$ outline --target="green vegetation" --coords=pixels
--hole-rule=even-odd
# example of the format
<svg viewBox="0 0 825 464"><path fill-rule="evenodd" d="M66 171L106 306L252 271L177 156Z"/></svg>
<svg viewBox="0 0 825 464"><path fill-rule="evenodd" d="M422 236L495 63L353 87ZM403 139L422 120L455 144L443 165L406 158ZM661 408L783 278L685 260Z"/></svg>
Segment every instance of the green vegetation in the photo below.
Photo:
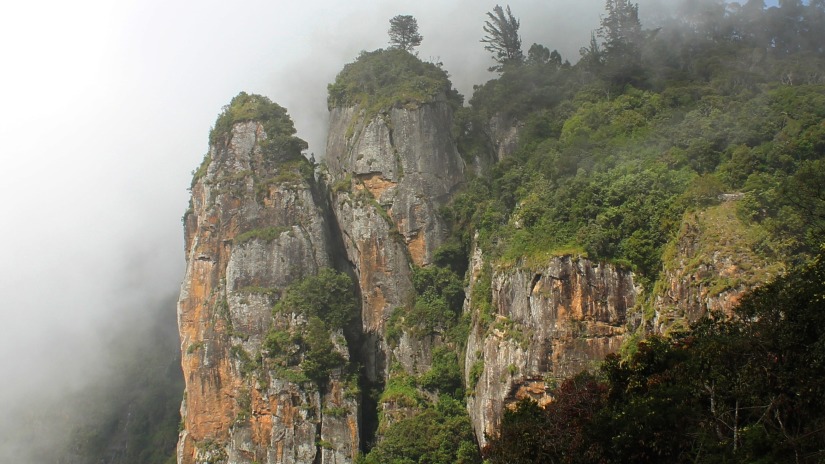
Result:
<svg viewBox="0 0 825 464"><path fill-rule="evenodd" d="M306 277L290 285L284 292L284 297L275 307L275 312L288 312L303 315L309 318L316 317L322 320L331 331L341 329L354 320L357 315L358 308L355 300L352 280L348 275L337 272L329 268L322 268L317 275Z"/></svg>
<svg viewBox="0 0 825 464"><path fill-rule="evenodd" d="M236 398L237 407L237 411L235 420L236 424L241 424L247 421L251 418L252 413L251 404L251 397L250 392L246 389L242 389L238 394Z"/></svg>
<svg viewBox="0 0 825 464"><path fill-rule="evenodd" d="M239 293L253 294L273 296L279 294L279 290L275 288L268 287L252 286L246 286L235 290Z"/></svg>
<svg viewBox="0 0 825 464"><path fill-rule="evenodd" d="M264 153L268 158L283 161L295 159L301 156L301 152L307 148L306 142L294 135L296 131L292 121L284 108L263 96L241 92L231 100L230 104L224 107L217 119L209 137L210 143L214 145L222 141L226 142L231 133L232 127L237 123L248 121L257 121L262 123L267 138L259 142Z"/></svg>
<svg viewBox="0 0 825 464"><path fill-rule="evenodd" d="M208 439L196 443L196 448L198 452L198 461L207 464L216 464L224 462L229 458L225 450L220 444L213 440Z"/></svg>
<svg viewBox="0 0 825 464"><path fill-rule="evenodd" d="M415 303L412 309L405 317L405 325L414 329L416 333L423 335L446 332L458 322L464 298L464 292L461 278L450 269L433 265L428 267L414 269L413 276L413 284L416 291Z"/></svg>
<svg viewBox="0 0 825 464"><path fill-rule="evenodd" d="M463 98L452 88L446 72L436 65L424 62L406 50L398 48L385 50L381 49L371 52L362 52L355 62L346 65L336 78L334 83L328 86L328 104L330 108L338 106L359 106L368 120L381 112L396 107L414 107L444 98L454 106L460 106Z"/></svg>
<svg viewBox="0 0 825 464"><path fill-rule="evenodd" d="M379 403L389 405L394 408L415 408L421 406L425 403L423 398L417 388L417 382L415 377L403 372L403 369L398 366L395 372L391 373L389 380L379 399Z"/></svg>
<svg viewBox="0 0 825 464"><path fill-rule="evenodd" d="M491 463L564 462L821 462L824 456L821 444L825 441L825 407L821 400L825 392L822 376L825 363L825 255L820 255L808 264L753 292L741 301L736 319L708 318L672 339L653 337L641 342L630 358L608 357L596 374L583 374L564 382L553 393L554 401L544 410L528 400L505 414L500 433L492 439L486 453Z"/></svg>
<svg viewBox="0 0 825 464"><path fill-rule="evenodd" d="M693 285L701 285L706 288L710 296L716 295L725 290L739 286L753 287L770 280L784 271L780 250L775 249L768 232L762 225L751 221L743 221L737 211L741 206L734 202L726 202L721 204L687 212L682 220L681 228L676 238L666 247L662 257L662 264L665 271L681 270L685 275L697 273L700 269L714 266L714 256L724 256L726 261L724 265L736 271L733 275L705 272L701 278L688 284ZM681 243L695 243L688 260L677 252ZM658 287L653 294L660 294Z"/></svg>
<svg viewBox="0 0 825 464"><path fill-rule="evenodd" d="M265 338L262 347L264 354L270 361L280 376L294 382L314 381L323 389L332 370L346 366L346 359L336 348L332 338L333 332L347 328L356 319L358 307L355 300L352 280L346 275L325 267L317 275L309 276L294 283L284 290L284 296L274 307L273 312L277 320L280 315L295 314L306 318L306 325L299 327L287 327L282 324L275 324Z"/></svg>
<svg viewBox="0 0 825 464"><path fill-rule="evenodd" d="M486 44L484 48L493 54L493 59L499 64L490 68L489 71L501 71L508 65L516 65L521 63L523 59L523 54L521 50L521 39L518 32L521 23L512 15L509 4L506 8L506 12L500 5L496 5L492 12L487 13L489 20L485 22L483 29L486 34L480 41Z"/></svg>
<svg viewBox="0 0 825 464"><path fill-rule="evenodd" d="M472 364L469 374L469 382L468 387L472 389L476 386L482 375L484 371L485 364L483 359L478 359Z"/></svg>
<svg viewBox="0 0 825 464"><path fill-rule="evenodd" d="M437 404L431 405L411 417L403 418L389 427L374 448L364 457L359 460L359 464L398 463L467 464L480 464L481 460L474 438L469 418L462 403L447 396L441 396Z"/></svg>
<svg viewBox="0 0 825 464"><path fill-rule="evenodd" d="M459 400L464 397L461 367L456 352L445 347L439 347L434 350L432 355L433 361L430 369L425 373L420 376L419 385L426 390L450 396Z"/></svg>
<svg viewBox="0 0 825 464"><path fill-rule="evenodd" d="M211 157L208 153L204 158L197 170L192 172L193 177L191 183L190 188L194 188L195 184L202 178L206 175L208 168L211 163Z"/></svg>
<svg viewBox="0 0 825 464"><path fill-rule="evenodd" d="M418 32L418 26L417 21L412 15L398 15L390 19L390 28L388 32L390 39L390 43L396 48L409 52L420 44L422 40L422 36Z"/></svg>
<svg viewBox="0 0 825 464"><path fill-rule="evenodd" d="M266 242L270 242L280 237L280 235L291 230L291 227L269 227L265 228L250 230L236 236L233 241L236 244L241 244L254 239Z"/></svg>
<svg viewBox="0 0 825 464"><path fill-rule="evenodd" d="M204 344L202 340L198 342L192 343L187 347L186 353L188 354L192 354L197 351L203 348Z"/></svg>
<svg viewBox="0 0 825 464"><path fill-rule="evenodd" d="M663 250L676 234L684 212L716 205L722 193L744 192L739 216L769 232L756 251L762 259L802 262L817 250L825 231L825 193L821 192L825 133L822 127L825 88L821 76L825 58L803 27L783 31L782 41L795 44L786 50L773 47L763 56L754 56L754 48L778 40L780 33L771 20L791 7L790 2L775 10L756 11L697 6L694 16L666 20L668 27L657 33L639 29L637 5L618 0L610 1L600 29L576 66L569 64L543 46L534 45L528 58L502 68L500 77L476 88L468 109L458 113L456 132L460 149L470 158L494 159L485 126L519 124L519 146L482 176L472 179L446 212L467 250L475 233L479 233L479 244L495 266L539 263L554 255L576 254L631 267L649 291L659 277ZM825 7L819 3L801 7L790 18L824 25ZM733 32L745 22L763 26L746 26L751 35L743 36ZM730 28L711 28L708 18Z"/></svg>
<svg viewBox="0 0 825 464"><path fill-rule="evenodd" d="M230 347L230 355L239 362L239 371L243 377L249 377L259 369L259 362L256 355L255 359L240 345L234 345Z"/></svg>

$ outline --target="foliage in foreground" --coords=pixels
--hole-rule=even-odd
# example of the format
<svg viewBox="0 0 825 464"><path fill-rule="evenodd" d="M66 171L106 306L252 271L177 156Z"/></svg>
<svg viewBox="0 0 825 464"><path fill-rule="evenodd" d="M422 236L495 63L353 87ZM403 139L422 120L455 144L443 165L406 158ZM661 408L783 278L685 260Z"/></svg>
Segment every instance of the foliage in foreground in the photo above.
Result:
<svg viewBox="0 0 825 464"><path fill-rule="evenodd" d="M515 410L505 413L500 434L492 439L486 453L491 463L576 462L592 463L633 462L822 462L825 457L825 382L825 254L821 254L810 263L751 293L740 303L735 320L707 319L674 339L652 338L639 344L638 351L625 361L616 356L608 357L597 374L582 374L565 382L554 391L555 401L543 410L531 402L520 403Z"/></svg>

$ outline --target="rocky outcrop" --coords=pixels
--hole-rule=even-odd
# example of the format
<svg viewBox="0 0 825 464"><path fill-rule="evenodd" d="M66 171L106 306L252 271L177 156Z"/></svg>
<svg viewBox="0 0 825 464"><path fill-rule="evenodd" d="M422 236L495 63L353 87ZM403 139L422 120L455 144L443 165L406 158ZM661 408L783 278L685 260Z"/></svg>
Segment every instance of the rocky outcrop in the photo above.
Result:
<svg viewBox="0 0 825 464"><path fill-rule="evenodd" d="M484 264L477 250L471 266L471 284L485 288L483 280L489 278L490 296L471 290L473 298L467 301L474 320L466 351L465 368L467 385L471 392L468 402L468 408L480 445L486 444L485 434L492 434L500 422L504 408L522 398L531 397L544 404L551 400L547 392L558 381L594 366L608 354L617 351L628 335L626 324L628 311L635 306L640 290L634 282L632 273L608 264L595 263L583 258L567 256L553 258L543 266L532 268L519 266L490 273L478 269ZM491 305L485 310L485 304L473 299L489 297Z"/></svg>
<svg viewBox="0 0 825 464"><path fill-rule="evenodd" d="M669 244L663 256L664 273L654 292L654 314L647 328L655 333L666 333L675 327L684 327L709 313L716 313L730 316L742 296L753 288L778 276L785 269L780 259L770 260L762 253L756 251L766 234L758 225L746 225L736 215L736 203L742 195L728 195L721 204L686 213L677 238Z"/></svg>
<svg viewBox="0 0 825 464"><path fill-rule="evenodd" d="M342 373L333 373L328 384L315 386L270 367L261 345L274 324L298 330L307 323L299 314L280 314L280 321L273 317L272 308L286 286L333 264L323 198L313 179L312 168L304 158L272 157L261 147L268 137L261 122L248 121L233 123L230 132L213 143L192 187L192 208L184 217L187 265L178 306L178 316L186 391L182 407L183 428L178 445L178 462L275 463L350 463L359 449L358 398L347 394ZM349 352L339 332L332 339L344 360Z"/></svg>
<svg viewBox="0 0 825 464"><path fill-rule="evenodd" d="M490 120L488 124L489 138L494 150L497 162L511 156L517 150L520 139L522 124L510 117L500 114L495 114Z"/></svg>
<svg viewBox="0 0 825 464"><path fill-rule="evenodd" d="M374 381L383 379L387 374L387 361L391 354L382 334L393 309L411 306L413 298L412 266L425 266L431 263L436 248L443 243L448 231L438 212L463 181L464 164L456 149L450 130L452 123L452 110L444 100L409 107L394 107L374 116L367 116L360 107L332 108L326 158L333 210L344 241L347 255L358 277L361 292L363 329L368 341L363 351L368 363L368 377ZM426 367L427 361L408 355L399 357L408 371ZM422 351L402 343L399 349L408 353Z"/></svg>

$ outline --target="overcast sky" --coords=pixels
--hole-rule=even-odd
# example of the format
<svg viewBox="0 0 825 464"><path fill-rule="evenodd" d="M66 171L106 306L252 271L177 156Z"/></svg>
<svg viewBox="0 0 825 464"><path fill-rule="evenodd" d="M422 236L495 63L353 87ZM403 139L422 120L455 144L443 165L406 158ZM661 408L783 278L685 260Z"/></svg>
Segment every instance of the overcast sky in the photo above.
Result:
<svg viewBox="0 0 825 464"><path fill-rule="evenodd" d="M494 77L485 70L492 63L479 41L485 16L496 4L470 0L366 1L362 2L324 1L111 0L33 1L6 2L0 9L0 103L0 218L0 296L0 372L5 380L0 387L0 418L5 408L40 394L44 386L58 394L67 384L77 389L97 374L96 368L105 352L105 334L123 326L143 306L155 304L179 289L184 260L180 218L187 206L190 176L207 150L207 134L222 106L240 91L260 93L288 108L300 134L321 158L327 124L326 84L360 52L386 46L388 19L397 14L414 14L424 39L419 51L420 58L442 62L460 91L469 99L473 85ZM598 23L604 0L512 0L509 5L520 20L524 47L538 41L575 62Z"/></svg>

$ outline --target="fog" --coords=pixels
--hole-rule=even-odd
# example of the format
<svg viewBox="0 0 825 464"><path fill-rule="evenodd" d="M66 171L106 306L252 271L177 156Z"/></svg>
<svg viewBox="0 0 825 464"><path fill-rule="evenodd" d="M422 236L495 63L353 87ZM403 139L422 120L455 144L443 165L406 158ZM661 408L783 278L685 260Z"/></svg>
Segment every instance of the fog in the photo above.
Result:
<svg viewBox="0 0 825 464"><path fill-rule="evenodd" d="M399 2L386 0L358 3L327 1L290 2L145 0L57 2L49 1L4 4L0 22L0 54L3 58L0 91L4 108L0 113L0 196L3 200L0 238L5 256L0 262L0 372L5 380L0 388L0 434L21 427L23 410L49 411L59 403L64 414L76 413L67 402L75 392L109 382L121 355L110 349L114 339L155 329L160 307L175 311L167 301L176 295L185 268L180 218L187 206L190 175L207 150L207 134L221 107L240 91L264 94L288 109L311 152L322 158L327 119L326 86L341 68L363 51L387 46L388 19L397 14L414 14L424 41L417 51L423 60L442 62L457 88L469 99L473 86L495 76L485 70L493 63L480 41L485 14L496 5L472 0ZM573 63L599 22L604 0L522 0L509 2L514 15L520 18L524 50L535 41L558 51ZM0 461L32 462L26 451L61 443L66 431L47 428L33 432L25 443L0 444Z"/></svg>

